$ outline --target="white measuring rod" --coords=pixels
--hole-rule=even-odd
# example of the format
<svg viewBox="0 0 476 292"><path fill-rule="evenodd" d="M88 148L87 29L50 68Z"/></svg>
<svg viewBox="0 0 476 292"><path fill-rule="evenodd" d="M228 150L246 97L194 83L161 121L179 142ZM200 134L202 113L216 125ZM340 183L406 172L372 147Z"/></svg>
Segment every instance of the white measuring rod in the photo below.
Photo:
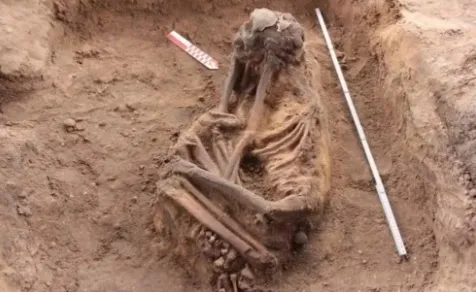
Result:
<svg viewBox="0 0 476 292"><path fill-rule="evenodd" d="M397 249L397 251L400 256L404 256L407 254L404 243L391 207L377 167L373 157L362 126L352 99L338 60L322 14L319 8L317 8L316 12L318 20L320 26L330 53L332 61L351 114L355 126L371 170L376 186L377 193L379 197Z"/></svg>

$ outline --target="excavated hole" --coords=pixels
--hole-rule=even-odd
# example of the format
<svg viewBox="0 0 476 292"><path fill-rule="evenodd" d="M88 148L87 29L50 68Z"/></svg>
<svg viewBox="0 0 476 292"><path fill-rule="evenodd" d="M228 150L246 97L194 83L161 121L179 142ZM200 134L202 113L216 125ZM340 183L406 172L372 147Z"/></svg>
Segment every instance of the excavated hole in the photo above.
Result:
<svg viewBox="0 0 476 292"><path fill-rule="evenodd" d="M314 72L323 84L322 103L329 116L332 180L330 202L318 230L311 230L310 241L293 262L268 285L274 291L320 290L327 291L421 291L433 282L433 276L438 267L438 246L434 236L445 227L435 227L433 221L437 212L431 171L419 162L408 148L401 131L408 114L401 96L396 96L405 85L401 81L389 89L381 82L390 75L383 66L384 52L376 52L369 46L373 31L396 21L397 9L392 1L380 2L362 0L351 3L319 1L139 1L57 1L56 14L65 28L63 38L54 46L56 61L45 70L61 73L51 75L60 88L28 95L27 99L11 102L4 109L3 116L18 123L27 123L36 136L29 136L41 150L41 154L21 153L33 157L30 165L17 164L18 168L1 174L10 178L14 172L19 185L38 190L41 194L31 200L34 215L23 228L43 246L55 248L55 252L42 254L54 266L60 262L62 267L50 272L53 276L34 291L56 291L67 290L116 291L119 285L125 291L145 292L152 287L188 287L194 291L209 291L209 287L190 282L197 275L184 275L181 263L167 261L167 253L160 249L164 244L151 227L151 204L155 195L143 170L154 171L151 160L163 157L172 142L169 137L190 124L198 114L217 103L230 54L232 35L253 8L264 7L291 12L306 28L311 58L323 64L323 72ZM372 180L333 71L312 10L316 7L323 7L337 50L349 58L345 66L349 84L379 167L384 170L384 181L410 255L408 261L399 261L375 191L358 186L372 184ZM205 70L163 37L173 28L218 59L221 67L217 73ZM26 247L22 252L9 253L6 265L15 266L9 280L19 287L25 269L14 262L34 261ZM262 169L260 161L247 153L240 163L246 176L258 185ZM72 117L86 128L73 134L60 132L62 120ZM91 55L76 62L73 56L77 50L86 50L91 47L99 49L99 56ZM1 234L20 249L24 246L16 241L16 230L7 230ZM5 218L4 225L19 224L16 220ZM78 160L88 162L87 170L80 168ZM43 182L46 172L50 185Z"/></svg>

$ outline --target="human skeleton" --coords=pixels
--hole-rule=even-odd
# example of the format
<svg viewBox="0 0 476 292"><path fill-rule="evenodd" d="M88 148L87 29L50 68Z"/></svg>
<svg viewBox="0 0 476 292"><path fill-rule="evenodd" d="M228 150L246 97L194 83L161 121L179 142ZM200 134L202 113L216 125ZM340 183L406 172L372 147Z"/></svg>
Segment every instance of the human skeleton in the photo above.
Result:
<svg viewBox="0 0 476 292"><path fill-rule="evenodd" d="M256 275L263 271L275 271L281 260L285 261L291 250L307 241L307 219L320 211L327 189L328 169L326 136L322 128L322 111L319 105L319 95L314 91L304 51L304 29L291 14L263 9L254 9L249 20L240 27L235 39L233 57L219 106L203 115L185 132L180 136L173 148L170 160L158 184L159 200L157 206L156 227L162 234L174 239L177 247L183 241L191 242L185 251L177 252L185 259L198 249L209 264L207 273L211 272L218 291L223 292L253 291ZM261 181L257 183L245 164L250 159L256 163ZM182 235L178 230L187 230L187 235Z"/></svg>

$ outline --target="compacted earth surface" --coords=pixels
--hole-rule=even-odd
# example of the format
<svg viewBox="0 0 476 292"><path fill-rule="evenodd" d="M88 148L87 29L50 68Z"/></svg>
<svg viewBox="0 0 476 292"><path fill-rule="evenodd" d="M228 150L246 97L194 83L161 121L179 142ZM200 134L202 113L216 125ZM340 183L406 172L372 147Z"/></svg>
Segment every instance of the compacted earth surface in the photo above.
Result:
<svg viewBox="0 0 476 292"><path fill-rule="evenodd" d="M471 180L476 177L476 20L476 0L441 1L423 0L306 0L215 0L119 0L1 0L0 8L0 291L11 292L91 292L210 291L211 287L188 274L174 256L164 251L162 240L154 228L153 221L158 172L164 157L180 132L188 127L199 115L218 103L229 64L233 35L253 9L262 7L292 13L305 28L308 55L322 64L320 75L322 103L328 113L332 172L329 198L322 221L310 237L307 247L298 253L280 277L269 282L267 287L273 291L476 291L476 187ZM370 143L408 251L406 260L398 257L362 150L340 88L314 12L314 8L322 8L352 95ZM209 71L167 40L165 35L175 29L219 61L219 71Z"/></svg>

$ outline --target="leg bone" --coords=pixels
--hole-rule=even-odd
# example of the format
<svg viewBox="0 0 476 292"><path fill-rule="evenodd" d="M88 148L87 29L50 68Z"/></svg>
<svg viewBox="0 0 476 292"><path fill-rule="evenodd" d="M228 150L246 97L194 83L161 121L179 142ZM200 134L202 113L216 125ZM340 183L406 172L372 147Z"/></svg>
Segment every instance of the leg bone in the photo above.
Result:
<svg viewBox="0 0 476 292"><path fill-rule="evenodd" d="M169 187L169 190L163 190L167 196L168 196L187 211L191 215L202 224L217 234L221 237L226 239L231 245L237 249L247 262L253 265L269 265L276 266L276 258L269 253L265 254L259 252L243 240L236 235L220 222L201 204L191 195L187 192L180 192L175 189Z"/></svg>
<svg viewBox="0 0 476 292"><path fill-rule="evenodd" d="M314 196L309 196L292 195L275 202L269 201L258 195L246 189L212 173L202 169L189 162L180 159L176 164L174 168L175 173L183 175L188 179L195 184L207 187L213 189L230 200L234 200L247 207L252 208L255 212L266 214L272 217L276 220L285 220L290 216L294 216L314 210L316 202Z"/></svg>
<svg viewBox="0 0 476 292"><path fill-rule="evenodd" d="M184 179L180 179L180 184L188 191L213 214L214 217L233 232L241 237L245 241L249 244L259 252L264 254L267 253L266 248L253 238L237 223L224 212L217 207L205 196L189 182ZM234 247L239 251L241 251L239 247Z"/></svg>

